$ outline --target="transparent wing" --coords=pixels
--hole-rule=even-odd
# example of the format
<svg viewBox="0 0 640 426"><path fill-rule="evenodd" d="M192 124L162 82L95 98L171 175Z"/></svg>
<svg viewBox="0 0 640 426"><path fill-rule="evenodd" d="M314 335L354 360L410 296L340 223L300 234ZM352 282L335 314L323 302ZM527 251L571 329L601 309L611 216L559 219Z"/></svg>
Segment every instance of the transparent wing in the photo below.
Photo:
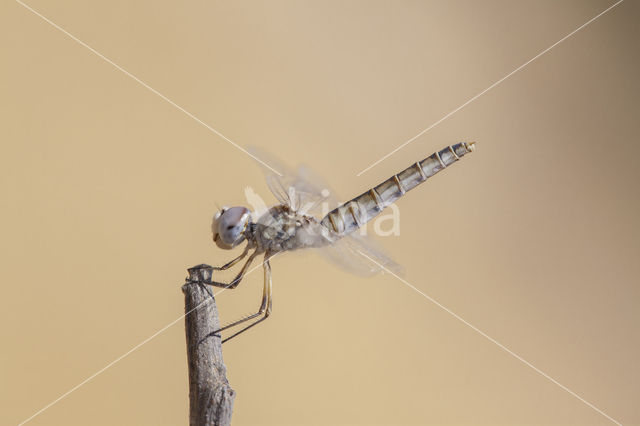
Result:
<svg viewBox="0 0 640 426"><path fill-rule="evenodd" d="M399 276L404 276L404 268L388 256L375 240L368 236L362 236L357 231L334 242L330 245L318 248L314 251L332 263L353 274L363 276L371 276L380 273L390 272Z"/></svg>
<svg viewBox="0 0 640 426"><path fill-rule="evenodd" d="M265 179L270 190L279 202L290 207L290 202L287 189L293 176L296 176L289 167L271 155L254 146L248 146L247 151L264 163L256 161L265 175ZM269 166L268 168L265 163Z"/></svg>
<svg viewBox="0 0 640 426"><path fill-rule="evenodd" d="M270 190L279 202L300 213L318 217L334 208L339 204L323 179L305 166L301 166L295 171L272 155L256 147L248 147L248 151L280 173L280 175L261 164L260 165ZM323 208L328 211L323 212Z"/></svg>
<svg viewBox="0 0 640 426"><path fill-rule="evenodd" d="M320 219L331 210L341 204L336 194L321 176L305 166L301 166L295 171L272 155L256 147L250 147L248 151L279 172L281 176L270 169L261 164L269 188L279 202L300 213L310 215ZM314 250L323 257L346 271L363 276L369 276L386 271L390 271L397 275L403 275L403 268L396 262L389 257L373 238L361 235L357 231L346 236Z"/></svg>

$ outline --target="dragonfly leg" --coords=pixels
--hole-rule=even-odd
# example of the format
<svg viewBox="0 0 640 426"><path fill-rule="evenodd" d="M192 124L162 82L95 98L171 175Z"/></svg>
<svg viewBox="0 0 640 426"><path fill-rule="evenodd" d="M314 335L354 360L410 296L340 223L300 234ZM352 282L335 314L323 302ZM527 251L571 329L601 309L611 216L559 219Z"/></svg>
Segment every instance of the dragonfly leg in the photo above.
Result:
<svg viewBox="0 0 640 426"><path fill-rule="evenodd" d="M248 254L250 248L248 244L247 245L242 253L237 257L228 262L222 266L220 267L213 267L214 270L226 270L238 263L241 260Z"/></svg>
<svg viewBox="0 0 640 426"><path fill-rule="evenodd" d="M245 275L248 268L251 264L257 255L257 250L253 253L252 253L248 260L247 260L238 274L231 282L227 283L213 281L208 284L218 287L233 289L238 286L238 285ZM237 263L238 260L235 259L231 261ZM227 265L224 265L221 269Z"/></svg>
<svg viewBox="0 0 640 426"><path fill-rule="evenodd" d="M236 277L230 283L225 283L212 280L211 282L207 282L207 284L225 289L233 289L237 287L245 275L248 268L258 254L259 254L256 249L245 263ZM224 270L236 263L244 257L245 257L249 250L248 246L241 255L219 268L214 267L214 270ZM219 332L236 324L244 321L244 320L229 325L214 331L208 335L214 335ZM210 290L203 282L201 284L212 299L215 300L214 294ZM247 318L250 319L258 315Z"/></svg>
<svg viewBox="0 0 640 426"><path fill-rule="evenodd" d="M224 339L222 343L227 341L263 321L271 315L272 307L272 289L271 268L267 254L263 262L264 276L263 294L261 304L258 312L231 323L215 331L214 333L218 333L258 317L257 320L230 336Z"/></svg>

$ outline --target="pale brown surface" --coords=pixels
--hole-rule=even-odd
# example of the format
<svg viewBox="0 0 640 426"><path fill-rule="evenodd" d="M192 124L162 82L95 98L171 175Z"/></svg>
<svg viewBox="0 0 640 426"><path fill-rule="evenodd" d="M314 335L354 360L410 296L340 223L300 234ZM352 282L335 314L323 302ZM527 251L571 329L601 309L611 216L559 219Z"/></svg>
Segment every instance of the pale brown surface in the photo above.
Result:
<svg viewBox="0 0 640 426"><path fill-rule="evenodd" d="M408 281L624 424L640 424L639 324L640 226L638 119L639 3L625 2L375 168L356 179L355 174L613 3L608 1L524 2L253 2L231 5L224 2L30 1L31 6L241 145L255 144L293 163L309 163L348 198L448 144L463 140L478 140L478 151L401 200L401 235L382 242L406 268ZM244 203L243 187L266 191L260 171L246 155L13 1L0 4L0 141L2 300L0 308L0 424L17 424L182 314L184 268L203 262L219 265L233 256L212 245L208 223L217 205ZM611 424L608 420L392 277L354 278L309 253L273 259L275 312L267 322L224 346L229 379L236 391L234 425L392 424ZM186 424L188 407L183 321L179 322L33 420L32 425ZM216 297L224 323L258 307L262 273L256 270L237 290Z"/></svg>

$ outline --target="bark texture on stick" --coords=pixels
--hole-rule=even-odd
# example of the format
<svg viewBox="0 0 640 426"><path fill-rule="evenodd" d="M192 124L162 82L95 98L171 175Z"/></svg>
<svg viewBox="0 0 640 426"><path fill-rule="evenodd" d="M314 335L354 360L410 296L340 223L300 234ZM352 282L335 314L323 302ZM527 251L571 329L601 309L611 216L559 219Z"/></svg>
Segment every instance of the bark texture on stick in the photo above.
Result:
<svg viewBox="0 0 640 426"><path fill-rule="evenodd" d="M205 287L206 283L211 282L212 272L212 267L204 264L195 266L189 269L189 275L182 289L185 296L185 322L189 376L190 418L190 426L206 425L225 426L230 426L235 392L230 386L226 376L226 368L223 362L222 347L220 335L212 335L214 331L220 328L217 309L215 301Z"/></svg>

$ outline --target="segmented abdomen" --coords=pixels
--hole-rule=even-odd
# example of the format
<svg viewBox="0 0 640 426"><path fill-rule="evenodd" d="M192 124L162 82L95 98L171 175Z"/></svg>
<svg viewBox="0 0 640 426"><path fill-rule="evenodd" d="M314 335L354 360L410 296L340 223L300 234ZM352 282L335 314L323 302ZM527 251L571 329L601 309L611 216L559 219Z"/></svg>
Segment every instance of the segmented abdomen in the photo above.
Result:
<svg viewBox="0 0 640 426"><path fill-rule="evenodd" d="M323 226L339 236L345 235L359 228L375 217L385 208L397 200L410 190L474 150L474 143L462 142L446 148L409 167L375 187L345 203L327 214L320 222Z"/></svg>

